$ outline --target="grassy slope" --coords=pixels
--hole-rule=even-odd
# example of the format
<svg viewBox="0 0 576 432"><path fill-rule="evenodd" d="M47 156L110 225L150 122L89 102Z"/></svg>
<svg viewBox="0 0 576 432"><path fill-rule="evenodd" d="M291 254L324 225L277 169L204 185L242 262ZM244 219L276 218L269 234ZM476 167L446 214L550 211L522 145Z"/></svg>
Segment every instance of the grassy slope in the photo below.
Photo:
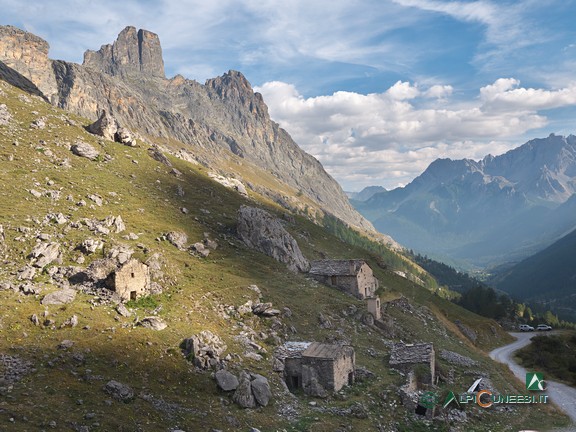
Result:
<svg viewBox="0 0 576 432"><path fill-rule="evenodd" d="M113 233L105 238L107 249L112 243L144 244L150 251L136 253L142 259L158 251L166 264L165 292L155 298L169 327L160 333L132 326L134 318L122 318L110 306L91 306L92 296L79 294L74 304L44 307L38 301L55 287L46 284L40 296L25 296L9 291L0 291L0 353L20 356L33 362L36 370L11 388L5 389L0 404L0 430L40 430L55 420L58 430L74 430L85 424L93 430L126 431L164 431L179 427L189 431L217 429L229 431L258 427L263 431L288 430L334 431L341 425L350 425L353 430L375 430L376 424L398 423L399 429L415 430L423 424L413 424L395 395L394 386L402 385L404 379L387 368L389 351L386 338L362 325L357 318L344 314L352 304L362 310L363 303L332 289L286 271L284 266L261 254L246 249L234 238L235 212L241 204L253 202L209 180L203 167L172 159L174 166L184 174L178 179L169 173L170 169L148 157L145 148L129 148L88 135L81 127L68 125L66 117L85 122L35 99L21 100L22 93L0 82L0 102L6 102L15 118L10 127L0 127L0 222L6 231L4 262L0 270L0 280L14 280L14 272L23 266L35 242L34 235L17 232L19 226L56 236L65 247L64 264L73 264L72 259L80 254L73 249L83 238L96 236L87 230L66 229L54 224L41 226L34 222L51 212L61 212L74 220L121 215L129 231L139 234L138 241L128 241ZM265 299L280 308L291 307L294 316L284 319L280 335L290 340L350 340L355 347L357 363L372 370L378 377L375 381L352 387L312 408L305 397L297 399L281 395L279 378L270 371L270 358L274 347L266 337L258 342L268 351L263 362L235 361L231 367L262 373L271 379L275 398L269 407L243 411L231 403L229 396L219 393L209 373L197 373L177 349L182 339L207 328L225 339L230 353L244 352L234 339L247 324L258 333L270 334L271 320L249 317L240 323L219 313L224 305L240 305L257 295L246 287L258 284ZM477 359L501 389L510 389L511 373L492 363L482 351L509 340L499 329L492 335L489 321L467 312L391 272L378 268L375 258L360 249L344 244L301 216L287 226L311 260L322 252L333 258L367 257L384 287L383 300L405 295L416 304L427 305L432 314L406 314L396 310L388 310L397 328L395 338L410 341L434 341L437 353L444 347ZM508 414L471 411L467 430L501 430L498 425L519 426L560 422L564 419L549 409L521 407ZM185 230L191 243L202 239L207 231L221 246L206 259L199 259L155 239L170 230ZM111 378L131 385L138 395L153 395L156 405L138 396L131 404L108 403L102 386ZM114 160L94 162L72 155L67 147L79 138L110 154ZM74 313L79 317L79 327L54 330L33 326L27 317L47 311L58 327ZM368 419L334 416L317 408L348 408L357 400L368 408ZM467 342L452 323L457 317L480 334L477 347ZM25 189L60 189L61 199L36 198ZM277 413L290 404L299 412L298 419L291 422ZM472 378L456 367L457 380L453 387L464 389ZM44 130L29 129L29 123L40 116L47 116L47 126ZM46 148L58 159L69 158L72 168L64 169L51 162ZM86 195L97 192L107 201L103 207L92 206ZM318 312L331 317L333 329L321 329L318 325ZM66 338L76 342L70 350L57 350L57 345ZM135 312L142 318L151 312L140 306ZM178 183L185 191L184 198L175 194ZM74 204L84 198L89 205L81 208ZM35 282L41 285L48 277L40 274ZM191 212L185 216L178 208L187 207ZM253 194L252 199L263 202L269 201ZM290 325L297 329L296 335L289 332ZM440 360L440 368L450 368ZM385 401L381 395L391 390Z"/></svg>

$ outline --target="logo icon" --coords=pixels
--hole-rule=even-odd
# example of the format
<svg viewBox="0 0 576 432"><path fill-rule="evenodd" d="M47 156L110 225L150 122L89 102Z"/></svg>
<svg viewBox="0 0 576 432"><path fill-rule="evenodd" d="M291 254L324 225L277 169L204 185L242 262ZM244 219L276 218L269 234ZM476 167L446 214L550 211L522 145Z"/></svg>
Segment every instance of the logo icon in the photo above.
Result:
<svg viewBox="0 0 576 432"><path fill-rule="evenodd" d="M443 408L446 408L454 401L459 408L460 405L453 391L449 391L449 392L446 397L443 404Z"/></svg>
<svg viewBox="0 0 576 432"><path fill-rule="evenodd" d="M424 392L419 399L419 405L420 405L425 408L430 409L434 408L437 404L438 402L438 396L436 393L432 392Z"/></svg>
<svg viewBox="0 0 576 432"><path fill-rule="evenodd" d="M542 391L546 390L546 383L542 373L532 372L528 372L526 375L526 389L530 391Z"/></svg>

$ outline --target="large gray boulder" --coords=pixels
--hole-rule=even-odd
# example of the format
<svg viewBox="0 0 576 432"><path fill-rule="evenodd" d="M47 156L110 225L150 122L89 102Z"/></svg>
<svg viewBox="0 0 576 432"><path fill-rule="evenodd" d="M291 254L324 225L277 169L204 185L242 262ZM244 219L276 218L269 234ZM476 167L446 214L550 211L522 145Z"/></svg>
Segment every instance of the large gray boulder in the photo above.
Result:
<svg viewBox="0 0 576 432"><path fill-rule="evenodd" d="M268 380L264 377L260 375L256 375L255 379L251 381L251 389L255 399L258 404L262 406L267 406L272 396L272 394Z"/></svg>
<svg viewBox="0 0 576 432"><path fill-rule="evenodd" d="M221 369L215 373L215 377L218 387L224 391L231 391L236 390L239 384L238 378L233 374L225 369Z"/></svg>
<svg viewBox="0 0 576 432"><path fill-rule="evenodd" d="M72 289L65 289L57 291L48 294L42 299L41 304L44 305L58 305L70 303L74 300L76 295L76 291Z"/></svg>
<svg viewBox="0 0 576 432"><path fill-rule="evenodd" d="M93 160L97 159L100 153L91 145L87 143L79 141L75 144L71 146L71 150L75 155Z"/></svg>
<svg viewBox="0 0 576 432"><path fill-rule="evenodd" d="M240 382L233 396L233 401L241 407L244 408L256 408L256 400L254 395L252 391L252 387L250 377L246 372L242 372L240 376Z"/></svg>
<svg viewBox="0 0 576 432"><path fill-rule="evenodd" d="M269 213L264 210L258 208L246 206L241 206L238 213L237 233L239 237L247 246L274 258L278 261L285 263L291 271L300 271L305 272L309 270L310 266L309 262L303 255L296 241L285 229L279 219L275 218Z"/></svg>
<svg viewBox="0 0 576 432"><path fill-rule="evenodd" d="M91 124L87 127L87 131L95 135L101 136L108 140L113 141L115 140L115 137L118 130L118 125L115 119L111 116L104 110L103 110L99 117L97 121Z"/></svg>

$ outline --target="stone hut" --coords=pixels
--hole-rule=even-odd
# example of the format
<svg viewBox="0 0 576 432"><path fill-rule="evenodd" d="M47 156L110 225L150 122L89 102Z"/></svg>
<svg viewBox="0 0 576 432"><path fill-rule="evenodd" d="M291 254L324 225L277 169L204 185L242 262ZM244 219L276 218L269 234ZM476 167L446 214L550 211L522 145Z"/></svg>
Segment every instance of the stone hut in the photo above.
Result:
<svg viewBox="0 0 576 432"><path fill-rule="evenodd" d="M433 384L435 379L435 353L432 343L425 343L411 344L397 343L393 345L389 363L391 367L399 370L407 374L414 370L419 365L423 366L426 372L422 382L428 384Z"/></svg>
<svg viewBox="0 0 576 432"><path fill-rule="evenodd" d="M355 356L354 349L350 346L331 345L315 342L311 343L298 343L290 348L284 362L284 377L291 392L301 388L306 395L324 397L330 392L336 392L346 385L352 385L355 380L354 372L355 368Z"/></svg>
<svg viewBox="0 0 576 432"><path fill-rule="evenodd" d="M135 259L131 259L111 273L106 280L106 286L117 293L123 301L134 300L148 293L150 288L150 278L149 269L147 265Z"/></svg>
<svg viewBox="0 0 576 432"><path fill-rule="evenodd" d="M319 260L311 262L311 267L309 274L315 279L327 285L336 287L352 295L361 299L374 296L378 286L378 281L374 276L372 270L364 260Z"/></svg>
<svg viewBox="0 0 576 432"><path fill-rule="evenodd" d="M380 320L381 318L381 305L380 298L378 297L371 297L367 299L367 309L370 314L374 317L374 320Z"/></svg>

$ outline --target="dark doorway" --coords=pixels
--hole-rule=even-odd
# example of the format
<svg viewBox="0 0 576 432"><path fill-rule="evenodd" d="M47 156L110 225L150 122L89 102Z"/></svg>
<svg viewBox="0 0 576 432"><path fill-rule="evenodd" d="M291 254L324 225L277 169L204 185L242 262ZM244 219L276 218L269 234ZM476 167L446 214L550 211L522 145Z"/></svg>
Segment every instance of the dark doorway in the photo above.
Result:
<svg viewBox="0 0 576 432"><path fill-rule="evenodd" d="M290 390L296 390L300 388L301 386L301 377L296 375L292 375L287 377L286 381L288 386Z"/></svg>
<svg viewBox="0 0 576 432"><path fill-rule="evenodd" d="M331 285L336 286L337 282L337 277L335 276L331 276Z"/></svg>
<svg viewBox="0 0 576 432"><path fill-rule="evenodd" d="M130 294L130 299L132 300L136 300L137 296L137 292L135 291L131 291Z"/></svg>
<svg viewBox="0 0 576 432"><path fill-rule="evenodd" d="M348 375L348 385L353 385L354 383L354 372L350 372Z"/></svg>
<svg viewBox="0 0 576 432"><path fill-rule="evenodd" d="M423 407L423 406L418 404L416 407L415 412L417 414L423 416L425 416L427 412L427 408Z"/></svg>

